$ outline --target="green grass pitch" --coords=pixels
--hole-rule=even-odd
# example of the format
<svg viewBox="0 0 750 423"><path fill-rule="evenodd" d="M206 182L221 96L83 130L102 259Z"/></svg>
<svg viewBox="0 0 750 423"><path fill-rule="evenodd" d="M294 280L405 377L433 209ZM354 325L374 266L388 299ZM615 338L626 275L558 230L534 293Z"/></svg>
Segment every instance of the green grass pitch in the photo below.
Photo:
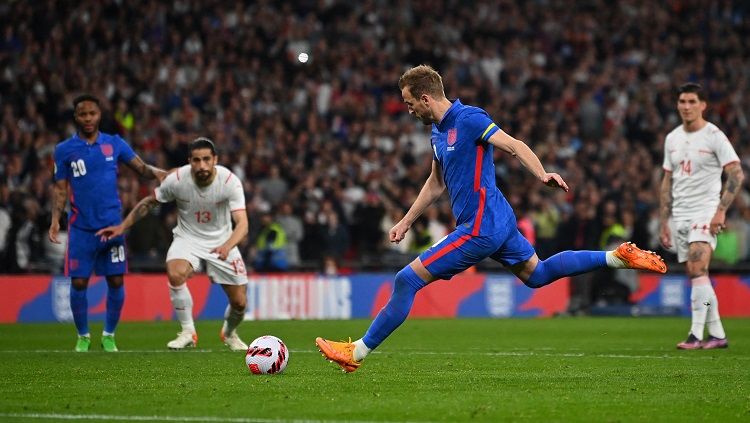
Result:
<svg viewBox="0 0 750 423"><path fill-rule="evenodd" d="M73 324L32 324L0 325L0 421L205 421L212 422L351 421L426 422L430 421L647 422L661 421L750 422L750 320L724 319L731 345L728 350L678 351L674 346L687 332L690 320L673 318L562 318L558 319L499 319L409 320L370 357L356 373L346 374L322 358L313 344L316 335L336 339L361 336L370 321L308 321L244 322L239 331L247 342L260 335L271 334L284 339L291 352L287 371L277 376L251 376L244 365L244 353L229 353L218 340L219 321L198 322L199 349L179 352L167 351L165 345L177 332L176 322L121 323L117 336L120 354L104 354L99 347L100 325L92 325L92 351L84 355L72 352L75 340Z"/></svg>

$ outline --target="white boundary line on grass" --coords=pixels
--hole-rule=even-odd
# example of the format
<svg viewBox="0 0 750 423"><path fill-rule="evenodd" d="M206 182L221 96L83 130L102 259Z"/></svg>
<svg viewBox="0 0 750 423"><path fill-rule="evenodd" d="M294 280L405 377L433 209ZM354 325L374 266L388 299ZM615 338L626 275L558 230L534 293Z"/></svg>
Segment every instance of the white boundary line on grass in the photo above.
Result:
<svg viewBox="0 0 750 423"><path fill-rule="evenodd" d="M206 416L163 416L153 415L149 416L139 415L112 415L90 414L35 413L0 413L0 417L11 418L39 419L62 420L97 420L120 421L172 422L202 422L225 423L277 423L281 422L304 423L376 423L369 421L329 420L291 419L241 418Z"/></svg>
<svg viewBox="0 0 750 423"><path fill-rule="evenodd" d="M375 354L422 355L468 356L475 355L509 357L530 357L534 356L573 358L651 359L708 360L716 360L722 358L714 355L699 355L703 353L698 351L671 352L655 353L654 355L636 354L632 355L628 354L614 353L609 354L599 353L569 352L550 352L550 348L543 348L538 351L521 350L488 352L468 351L464 353L454 352L440 352L418 351L411 349L383 352L375 352ZM168 354L230 352L224 349L215 350L209 349L191 349L180 351L176 351L165 349L158 349L154 350L120 350L117 354ZM0 350L0 354L5 353L27 353L46 354L50 353L81 354L71 350ZM289 352L305 354L310 353L319 354L318 350L290 350ZM733 356L726 358L733 360L750 360L750 356ZM91 351L95 353L102 351Z"/></svg>
<svg viewBox="0 0 750 423"><path fill-rule="evenodd" d="M699 356L694 352L685 352L686 355L668 355L666 352L661 355L650 355L606 354L580 353L576 352L566 353L555 353L529 351L521 352L476 352L472 353L442 352L434 352L412 351L404 354L421 355L461 355L465 356L474 355L490 356L525 357L537 356L548 357L579 358L617 358L646 359L674 359L697 360L716 360L718 356ZM746 360L750 360L750 357L742 356L733 356L728 359ZM676 352L671 354L681 354Z"/></svg>
<svg viewBox="0 0 750 423"><path fill-rule="evenodd" d="M119 350L116 354L145 354L158 353L156 354L165 353L170 354L193 353L197 353L232 352L227 349L216 350L208 349L195 349L191 348L179 351L177 350L171 350L164 348L166 349L144 350ZM40 354L53 353L71 353L85 355L85 353L79 353L71 349L70 350L46 349L37 349L35 350L0 350L0 353L36 353ZM94 353L103 352L103 351L94 349L89 352Z"/></svg>

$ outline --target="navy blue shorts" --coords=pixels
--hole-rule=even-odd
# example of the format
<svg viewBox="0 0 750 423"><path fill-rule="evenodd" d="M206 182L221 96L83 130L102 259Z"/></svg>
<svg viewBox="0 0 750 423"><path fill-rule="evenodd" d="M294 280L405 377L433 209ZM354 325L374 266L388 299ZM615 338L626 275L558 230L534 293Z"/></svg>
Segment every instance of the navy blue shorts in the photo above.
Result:
<svg viewBox="0 0 750 423"><path fill-rule="evenodd" d="M502 232L488 236L473 236L456 230L420 254L419 258L427 270L435 277L439 279L450 279L455 275L489 257L507 267L528 260L535 254L535 249L514 226L507 234Z"/></svg>
<svg viewBox="0 0 750 423"><path fill-rule="evenodd" d="M94 270L97 276L121 275L127 272L127 263L125 251L125 239L122 235L111 240L103 242L94 232L84 230L69 226L68 243L65 260L65 276L88 278Z"/></svg>

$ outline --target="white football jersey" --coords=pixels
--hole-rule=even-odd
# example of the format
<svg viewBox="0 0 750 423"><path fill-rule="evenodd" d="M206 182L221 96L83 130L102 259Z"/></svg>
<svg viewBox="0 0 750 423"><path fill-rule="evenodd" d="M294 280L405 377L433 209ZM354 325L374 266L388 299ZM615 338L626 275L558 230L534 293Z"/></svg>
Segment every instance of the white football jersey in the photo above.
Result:
<svg viewBox="0 0 750 423"><path fill-rule="evenodd" d="M162 203L176 201L178 212L178 220L173 232L176 236L180 236L199 242L201 246L208 248L218 247L228 239L232 232L231 211L245 210L245 199L242 184L238 177L225 167L216 165L216 175L212 183L205 187L199 187L192 178L190 165L185 165L167 176L160 186L155 189L155 195L157 200Z"/></svg>
<svg viewBox="0 0 750 423"><path fill-rule="evenodd" d="M686 132L681 124L666 136L663 169L672 172L672 194L673 200L672 213L674 220L684 220L714 214L719 204L722 186L721 179L724 165L740 160L727 137L716 125L709 122L701 129L694 132Z"/></svg>

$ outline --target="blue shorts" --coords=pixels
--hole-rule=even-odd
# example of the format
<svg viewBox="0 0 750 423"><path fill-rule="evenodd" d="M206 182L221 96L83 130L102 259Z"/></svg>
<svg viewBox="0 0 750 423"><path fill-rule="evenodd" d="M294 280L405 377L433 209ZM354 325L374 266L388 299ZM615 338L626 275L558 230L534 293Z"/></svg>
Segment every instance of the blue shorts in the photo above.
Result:
<svg viewBox="0 0 750 423"><path fill-rule="evenodd" d="M94 270L97 276L121 275L127 272L127 262L125 252L125 239L122 235L111 240L103 242L94 232L84 230L69 226L68 243L65 260L65 276L88 278Z"/></svg>
<svg viewBox="0 0 750 423"><path fill-rule="evenodd" d="M473 236L456 230L420 254L419 258L427 270L435 277L439 279L450 279L455 275L489 257L507 267L530 259L536 253L533 247L523 235L514 227L507 233L502 232L488 236Z"/></svg>

